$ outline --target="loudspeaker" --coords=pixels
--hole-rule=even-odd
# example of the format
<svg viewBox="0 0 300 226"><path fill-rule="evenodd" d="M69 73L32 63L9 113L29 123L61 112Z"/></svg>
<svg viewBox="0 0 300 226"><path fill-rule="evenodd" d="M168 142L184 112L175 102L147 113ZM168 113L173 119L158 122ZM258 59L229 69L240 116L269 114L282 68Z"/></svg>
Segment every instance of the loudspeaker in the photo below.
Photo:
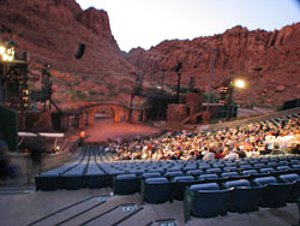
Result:
<svg viewBox="0 0 300 226"><path fill-rule="evenodd" d="M179 62L176 67L175 72L179 72L181 70L182 64L183 63Z"/></svg>
<svg viewBox="0 0 300 226"><path fill-rule="evenodd" d="M85 44L83 43L79 43L78 49L76 54L75 57L76 59L80 59L83 55L85 50Z"/></svg>

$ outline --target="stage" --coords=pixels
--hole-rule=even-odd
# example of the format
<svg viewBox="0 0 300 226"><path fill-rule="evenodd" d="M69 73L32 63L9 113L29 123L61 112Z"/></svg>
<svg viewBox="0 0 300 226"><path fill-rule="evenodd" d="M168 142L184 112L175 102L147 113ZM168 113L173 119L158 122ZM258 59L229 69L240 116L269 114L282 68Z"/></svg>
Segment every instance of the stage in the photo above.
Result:
<svg viewBox="0 0 300 226"><path fill-rule="evenodd" d="M119 141L123 138L128 139L138 137L155 136L162 133L161 129L141 124L125 123L126 122L120 123L115 123L110 119L102 119L95 121L94 127L88 127L84 130L86 134L86 138L84 142L87 144L91 143L95 143L99 144L104 143L110 140L115 140Z"/></svg>

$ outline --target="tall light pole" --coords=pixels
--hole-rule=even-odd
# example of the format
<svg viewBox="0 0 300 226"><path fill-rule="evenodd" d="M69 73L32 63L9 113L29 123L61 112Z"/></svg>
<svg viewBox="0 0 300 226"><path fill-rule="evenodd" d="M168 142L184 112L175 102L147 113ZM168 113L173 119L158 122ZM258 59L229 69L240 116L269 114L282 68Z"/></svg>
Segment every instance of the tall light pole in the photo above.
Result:
<svg viewBox="0 0 300 226"><path fill-rule="evenodd" d="M246 85L244 80L240 79L236 79L232 81L231 81L228 88L228 102L227 113L226 118L228 122L231 116L232 108L234 106L231 106L232 99L234 88L238 88L241 89L245 88Z"/></svg>
<svg viewBox="0 0 300 226"><path fill-rule="evenodd" d="M214 71L215 59L217 54L217 50L215 47L212 51L212 55L210 61L210 74L208 78L208 97L206 111L209 112L209 107L211 100L211 85L214 78Z"/></svg>
<svg viewBox="0 0 300 226"><path fill-rule="evenodd" d="M177 89L176 98L178 104L179 102L179 98L180 88L181 78L181 74L180 69L181 71L182 64L180 61L177 65L177 68L176 66L175 72L177 72L178 78L177 85Z"/></svg>

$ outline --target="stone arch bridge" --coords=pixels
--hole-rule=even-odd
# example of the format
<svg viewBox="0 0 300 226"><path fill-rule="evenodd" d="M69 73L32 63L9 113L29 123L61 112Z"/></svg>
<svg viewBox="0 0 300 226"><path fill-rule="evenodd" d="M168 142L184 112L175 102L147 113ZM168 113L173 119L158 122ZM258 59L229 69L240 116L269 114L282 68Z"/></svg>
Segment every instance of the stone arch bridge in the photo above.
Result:
<svg viewBox="0 0 300 226"><path fill-rule="evenodd" d="M95 121L95 113L98 107L102 106L106 106L110 108L113 113L113 120L115 123L119 123L123 121L129 122L132 121L146 121L146 111L148 108L147 106L139 107L132 106L116 101L103 101L101 102L96 102L73 109L69 109L61 110L56 113L57 115L59 126L61 129L66 130L71 127L79 128L81 129L88 125L89 126L93 126Z"/></svg>

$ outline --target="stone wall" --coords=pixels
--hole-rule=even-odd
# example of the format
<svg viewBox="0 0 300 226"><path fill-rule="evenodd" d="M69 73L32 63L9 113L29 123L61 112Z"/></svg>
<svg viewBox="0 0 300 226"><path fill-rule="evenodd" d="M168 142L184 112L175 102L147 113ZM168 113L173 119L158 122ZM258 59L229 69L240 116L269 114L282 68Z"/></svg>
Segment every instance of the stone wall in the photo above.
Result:
<svg viewBox="0 0 300 226"><path fill-rule="evenodd" d="M187 109L185 104L170 104L168 105L167 114L167 120L171 122L180 122L185 119L188 115L187 113Z"/></svg>

